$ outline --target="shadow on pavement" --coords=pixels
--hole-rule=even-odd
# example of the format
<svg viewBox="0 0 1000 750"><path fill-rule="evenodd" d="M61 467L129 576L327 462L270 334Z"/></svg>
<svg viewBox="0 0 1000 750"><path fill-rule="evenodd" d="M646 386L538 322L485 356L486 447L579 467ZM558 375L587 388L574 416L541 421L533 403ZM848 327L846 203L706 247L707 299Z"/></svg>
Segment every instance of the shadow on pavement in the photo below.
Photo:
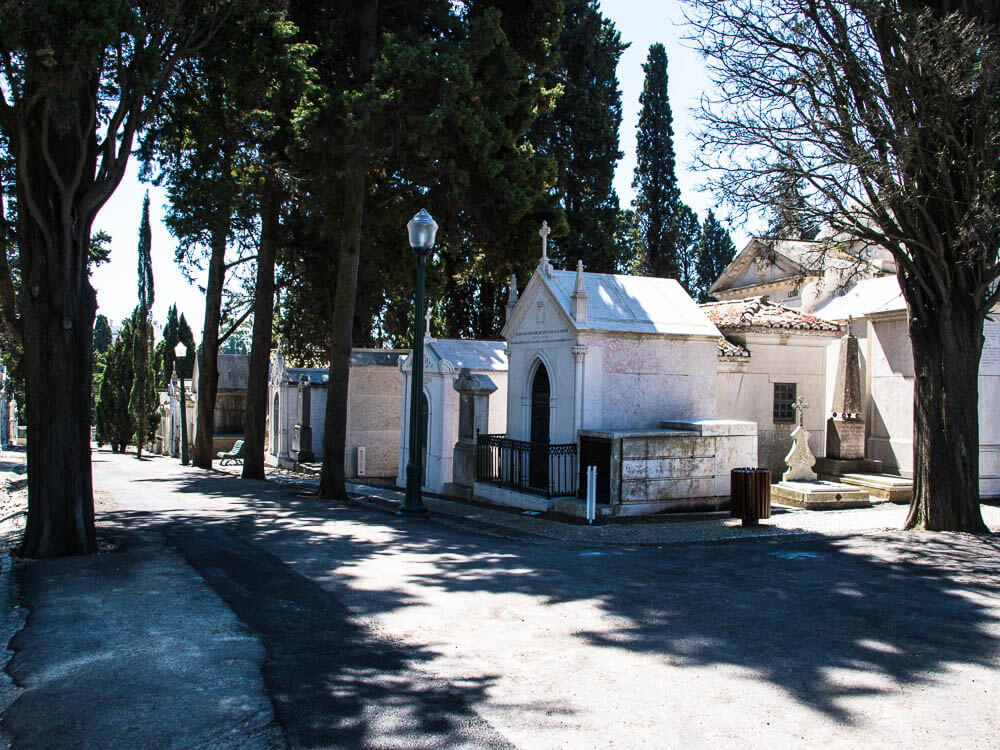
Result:
<svg viewBox="0 0 1000 750"><path fill-rule="evenodd" d="M335 722L346 721L368 701L409 701L408 711L427 712L431 730L447 717L440 707L460 705L459 716L482 698L489 681L455 690L402 684L397 691L380 688L366 693L365 675L434 657L431 651L374 644L351 623L350 613L324 598L326 590L343 591L351 584L334 572L377 556L400 554L424 556L408 580L452 592L520 593L545 604L592 600L620 626L610 630L576 632L581 642L598 648L655 654L675 665L728 665L749 670L803 704L843 724L853 722L845 701L853 696L897 691L902 686L923 683L955 663L994 666L1000 649L996 602L1000 599L1000 538L952 534L884 536L871 553L848 538L800 538L646 547L594 547L504 539L423 520L401 519L343 503L331 503L299 495L289 486L204 476L174 480L145 480L175 484L180 506L186 493L199 493L225 502L226 517L201 517L183 512L119 513L105 518L126 525L166 525L170 537L245 622L259 632L274 651L274 669L293 675L308 667L311 681L297 687L280 674L272 678L291 707L325 692L337 703ZM381 590L354 613L363 617L406 607L411 601L405 591ZM234 556L223 568L233 582L214 583L206 549L228 547ZM294 580L301 593L301 607L282 611L281 593ZM296 637L320 647L323 660L309 667L309 654L295 646ZM341 638L354 644L358 651L337 650ZM360 737L372 728L355 724L350 730ZM290 571L278 558L289 561L302 575Z"/></svg>

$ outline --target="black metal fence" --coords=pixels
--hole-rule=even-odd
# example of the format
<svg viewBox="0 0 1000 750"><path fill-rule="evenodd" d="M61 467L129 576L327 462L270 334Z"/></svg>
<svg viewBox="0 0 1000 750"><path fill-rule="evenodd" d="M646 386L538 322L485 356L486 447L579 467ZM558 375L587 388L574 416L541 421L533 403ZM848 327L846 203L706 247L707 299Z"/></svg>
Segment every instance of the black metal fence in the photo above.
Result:
<svg viewBox="0 0 1000 750"><path fill-rule="evenodd" d="M577 491L577 444L557 444L512 440L503 435L481 435L477 436L477 480L549 498L560 496L575 495Z"/></svg>

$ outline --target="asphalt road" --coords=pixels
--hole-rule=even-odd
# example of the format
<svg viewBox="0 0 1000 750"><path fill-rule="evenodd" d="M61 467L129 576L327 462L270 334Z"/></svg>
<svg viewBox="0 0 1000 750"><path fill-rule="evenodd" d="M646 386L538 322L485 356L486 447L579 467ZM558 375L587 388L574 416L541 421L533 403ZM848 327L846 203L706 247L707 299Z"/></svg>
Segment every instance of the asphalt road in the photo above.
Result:
<svg viewBox="0 0 1000 750"><path fill-rule="evenodd" d="M174 461L95 454L100 535L113 546L97 558L28 564L20 571L30 612L8 669L23 690L4 720L16 747L136 747L135 732L162 738L158 746L189 747L816 747L1000 747L1000 538L942 534L817 535L661 546L592 546L503 536L436 520L403 519L351 504L327 504L289 486L243 480L178 467ZM128 707L153 686L157 702L137 713ZM53 698L62 701L59 721L50 717ZM97 628L104 644L80 634Z"/></svg>

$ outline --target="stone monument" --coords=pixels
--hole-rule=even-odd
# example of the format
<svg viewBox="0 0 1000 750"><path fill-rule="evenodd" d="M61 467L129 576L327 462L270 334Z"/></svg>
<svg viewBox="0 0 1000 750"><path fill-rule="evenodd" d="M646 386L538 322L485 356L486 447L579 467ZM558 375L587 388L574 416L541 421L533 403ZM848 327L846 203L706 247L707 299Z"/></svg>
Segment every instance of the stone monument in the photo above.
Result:
<svg viewBox="0 0 1000 750"><path fill-rule="evenodd" d="M816 460L808 445L809 432L804 428L804 411L810 407L800 395L791 406L796 411L798 424L792 432L793 446L785 458L787 469L782 476L782 481L815 481L818 475L812 470Z"/></svg>
<svg viewBox="0 0 1000 750"><path fill-rule="evenodd" d="M808 446L808 432L804 427L804 412L809 406L800 395L792 405L798 415L798 424L792 433L793 446L784 460L788 468L782 476L782 481L772 486L771 491L772 502L789 505L815 510L867 507L871 505L868 494L857 487L828 481L819 481L813 467L817 463Z"/></svg>
<svg viewBox="0 0 1000 750"><path fill-rule="evenodd" d="M469 368L461 368L459 376L453 383L453 387L459 394L459 436L453 452L453 486L451 490L456 494L471 497L476 479L477 451L476 444L477 434L488 434L489 396L498 389L490 378L484 375L472 375Z"/></svg>
<svg viewBox="0 0 1000 750"><path fill-rule="evenodd" d="M835 386L832 415L827 421L826 457L817 462L816 470L821 474L836 476L849 473L881 473L881 462L865 458L865 424L862 414L862 398L858 339L851 333L849 321L848 335L841 343Z"/></svg>
<svg viewBox="0 0 1000 750"><path fill-rule="evenodd" d="M298 392L297 421L294 427L292 446L292 458L298 463L306 463L315 461L315 456L312 450L311 411L311 384L307 375L301 375L298 385Z"/></svg>

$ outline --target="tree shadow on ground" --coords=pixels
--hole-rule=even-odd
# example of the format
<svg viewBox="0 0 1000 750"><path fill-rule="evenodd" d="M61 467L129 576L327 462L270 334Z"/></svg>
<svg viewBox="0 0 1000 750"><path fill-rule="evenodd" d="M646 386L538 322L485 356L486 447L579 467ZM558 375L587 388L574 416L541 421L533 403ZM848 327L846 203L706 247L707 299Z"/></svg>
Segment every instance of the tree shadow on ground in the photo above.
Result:
<svg viewBox="0 0 1000 750"><path fill-rule="evenodd" d="M172 525L178 534L217 529L269 552L328 591L345 593L351 588L350 569L378 556L397 555L420 561L406 577L406 586L431 587L445 591L527 595L541 604L594 602L610 626L577 631L581 645L645 654L673 666L726 665L750 671L804 705L846 725L854 720L845 703L854 696L894 692L910 685L926 683L955 664L995 666L1000 647L1000 537L945 534L891 534L865 545L849 538L791 537L720 544L688 544L659 547L600 547L506 539L430 521L400 518L344 503L326 503L287 486L214 477L168 480L179 494L205 494L226 510L225 515L119 514L114 519L124 524ZM387 613L418 604L411 592L396 587L356 598L355 614L362 617ZM478 689L467 697L474 703L482 698Z"/></svg>

